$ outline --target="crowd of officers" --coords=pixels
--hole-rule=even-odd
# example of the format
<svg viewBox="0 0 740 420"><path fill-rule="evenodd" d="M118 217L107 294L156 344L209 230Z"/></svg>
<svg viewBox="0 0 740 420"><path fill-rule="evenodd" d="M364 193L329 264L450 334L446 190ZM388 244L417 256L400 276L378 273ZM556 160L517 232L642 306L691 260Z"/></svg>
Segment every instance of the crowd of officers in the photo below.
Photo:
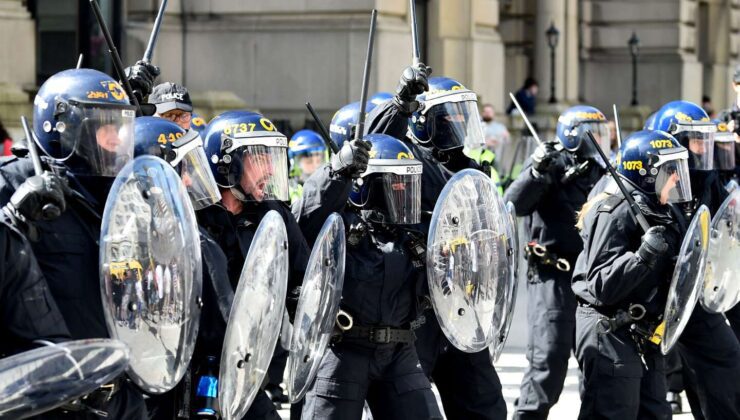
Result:
<svg viewBox="0 0 740 420"><path fill-rule="evenodd" d="M226 283L235 289L258 224L268 211L277 210L286 224L289 246L288 314L293 315L310 250L326 218L339 212L347 230L346 270L341 309L353 318L354 327L338 334L324 354L316 378L304 400L291 406L291 419L361 419L366 404L376 419L464 419L504 419L508 415L501 385L488 351L466 353L449 344L429 303L424 256L416 246L425 239L436 200L450 176L467 167L491 173L494 163L474 161L466 154L484 145L476 96L461 83L448 77L431 77L432 69L420 63L404 70L394 94L378 93L368 104L367 125L360 141L353 140L360 112L359 102L338 109L328 130L340 151L330 154L325 139L311 130L299 130L288 142L267 117L252 111L228 111L207 122L194 114L186 88L169 82L153 86L159 70L141 61L126 72L139 100L156 105L156 116L137 116L117 81L96 70L78 69L58 73L45 82L34 101L33 140L0 163L0 203L3 207L0 295L2 308L0 353L6 357L36 346L39 339L54 341L108 337L100 293L98 241L104 205L114 178L126 162L137 156L152 155L165 159L179 172L196 210L203 255L203 312L190 375L202 371L201 366L218 362L227 322L218 310L216 285ZM603 162L585 135L592 133L606 152L610 147L608 122L601 110L588 106L573 106L559 117L556 138L538 145L504 193L522 219L526 236L528 332L527 350L528 365L515 406L515 419L545 418L561 394L572 351L581 367L581 419L671 418L668 388L678 376L688 396L695 418L740 419L740 309L712 315L697 305L675 351L665 358L656 346L624 325L606 331L598 327L635 302L646 307L645 325L660 319L679 247L692 214L703 204L715 212L738 176L736 139L724 143L713 138L716 125L695 103L676 101L664 105L641 130L624 139L615 162ZM163 395L146 395L123 376L114 381L95 410L55 409L41 418L95 418L103 411L112 419L217 418L217 408L191 404L192 411L182 414L183 396L175 390ZM285 354L278 348L266 386L257 395L245 419L276 419ZM644 234L630 215L626 199L606 174L606 164L613 164L652 227ZM35 175L26 148L40 147L46 172ZM440 408L430 387L433 380L443 403ZM58 215L43 210L51 204L62 210ZM388 332L381 341L377 330Z"/></svg>

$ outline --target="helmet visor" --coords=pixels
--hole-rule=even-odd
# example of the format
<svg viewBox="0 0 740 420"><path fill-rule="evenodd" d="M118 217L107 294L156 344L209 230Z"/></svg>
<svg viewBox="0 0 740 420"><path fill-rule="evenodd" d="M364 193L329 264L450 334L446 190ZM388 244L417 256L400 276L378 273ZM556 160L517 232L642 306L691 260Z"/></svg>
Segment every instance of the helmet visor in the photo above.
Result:
<svg viewBox="0 0 740 420"><path fill-rule="evenodd" d="M272 147L264 145L242 146L232 153L232 169L229 174L228 181L233 191L236 186L235 197L248 201L256 201L260 202L270 200L288 201L289 197L287 147Z"/></svg>
<svg viewBox="0 0 740 420"><path fill-rule="evenodd" d="M68 164L76 175L85 175L114 177L129 160L133 159L134 151L134 126L135 112L132 106L121 105L101 106L101 104L87 104L71 101L67 105L68 109L58 117L58 122L54 128L60 132L59 155L65 157L61 160L66 161L74 155L77 159L69 160Z"/></svg>
<svg viewBox="0 0 740 420"><path fill-rule="evenodd" d="M203 147L203 143L197 132L193 130L188 133L182 140L187 140L187 142L177 147L176 152L178 156L176 161L172 162L173 166L180 165L180 174L182 181L185 186L190 198L194 209L199 210L212 205L220 201L221 197L219 190L212 173Z"/></svg>
<svg viewBox="0 0 740 420"><path fill-rule="evenodd" d="M692 200L691 188L689 174L688 163L686 159L674 159L662 163L658 168L658 173L655 180L655 189L658 200L662 204L686 202Z"/></svg>
<svg viewBox="0 0 740 420"><path fill-rule="evenodd" d="M381 178L386 209L389 223L396 224L416 224L420 222L421 206L421 173L400 175L393 173L382 173Z"/></svg>
<svg viewBox="0 0 740 420"><path fill-rule="evenodd" d="M675 138L685 147L689 150L689 168L696 170L712 170L714 167L714 142L716 126L712 124L693 124L691 125L678 125L676 129Z"/></svg>
<svg viewBox="0 0 740 420"><path fill-rule="evenodd" d="M734 170L736 162L735 159L735 148L736 146L733 133L724 133L721 137L718 133L714 143L714 158L715 168L722 170Z"/></svg>
<svg viewBox="0 0 740 420"><path fill-rule="evenodd" d="M436 148L442 151L462 147L471 150L485 146L485 138L476 101L463 101L461 102L446 102L434 105L426 114L426 124L432 142Z"/></svg>

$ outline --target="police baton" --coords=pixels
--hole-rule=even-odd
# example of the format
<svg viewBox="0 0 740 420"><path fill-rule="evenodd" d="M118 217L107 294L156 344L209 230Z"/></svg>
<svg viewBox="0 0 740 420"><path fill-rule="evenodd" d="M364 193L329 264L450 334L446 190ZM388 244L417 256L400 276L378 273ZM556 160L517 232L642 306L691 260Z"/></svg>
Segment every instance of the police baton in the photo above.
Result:
<svg viewBox="0 0 740 420"><path fill-rule="evenodd" d="M156 19L155 18L154 24L142 61L147 63L151 63L152 58L155 46L157 41L168 0L162 0Z"/></svg>
<svg viewBox="0 0 740 420"><path fill-rule="evenodd" d="M361 142L364 131L366 107L369 79L370 74L374 43L377 14L377 9L372 10L370 25L368 44L363 76L363 81L360 100L360 111L357 129L355 133L355 140Z"/></svg>
<svg viewBox="0 0 740 420"><path fill-rule="evenodd" d="M137 109L138 115L143 115L139 102L135 96L128 80L126 77L121 59L117 49L114 44L106 23L103 17L99 6L96 0L89 0L93 10L96 19L102 31L111 56L114 68L131 102Z"/></svg>
<svg viewBox="0 0 740 420"><path fill-rule="evenodd" d="M326 127L312 106L310 102L306 102L306 106L309 112L313 118L325 143L331 152L335 154L339 153L340 150L337 144L331 139L330 134Z"/></svg>
<svg viewBox="0 0 740 420"><path fill-rule="evenodd" d="M618 147L621 148L622 141L621 136L621 132L620 128L618 112L617 109L616 104L613 104L613 110L615 121L615 127L618 144Z"/></svg>
<svg viewBox="0 0 740 420"><path fill-rule="evenodd" d="M538 143L542 145L542 142L536 131L530 122L528 118L524 112L515 96L510 92L509 95L515 106L519 112L523 119L530 132Z"/></svg>
<svg viewBox="0 0 740 420"><path fill-rule="evenodd" d="M650 225L631 195L628 191L614 168L613 168L604 152L590 131L585 131L594 148L598 151L613 179L629 204L629 208L633 216L644 232L646 232L650 227Z"/></svg>
<svg viewBox="0 0 740 420"><path fill-rule="evenodd" d="M76 67L74 68L79 69L82 67L83 59L83 54L79 54L78 61Z"/></svg>
<svg viewBox="0 0 740 420"><path fill-rule="evenodd" d="M415 0L409 0L409 14L411 30L412 42L413 65L416 66L421 62L420 57L420 50L418 37L417 22L416 15Z"/></svg>

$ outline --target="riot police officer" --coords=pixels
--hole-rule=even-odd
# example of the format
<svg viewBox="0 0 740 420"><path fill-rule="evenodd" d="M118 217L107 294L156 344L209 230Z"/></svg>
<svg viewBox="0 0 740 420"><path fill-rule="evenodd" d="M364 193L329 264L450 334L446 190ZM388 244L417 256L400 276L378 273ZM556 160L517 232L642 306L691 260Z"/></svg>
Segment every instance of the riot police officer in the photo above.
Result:
<svg viewBox="0 0 740 420"><path fill-rule="evenodd" d="M678 252L686 223L680 210L672 204L691 200L688 167L688 152L670 134L660 131L638 131L622 143L617 171L651 227L644 235L631 212L627 201L621 193L602 192L589 201L579 216L583 249L574 268L572 288L578 302L576 317L576 355L583 378L579 419L603 418L607 419L670 418L671 412L666 399L664 360L658 348L651 339L663 310L674 265L672 259Z"/></svg>
<svg viewBox="0 0 740 420"><path fill-rule="evenodd" d="M293 309L298 297L310 250L296 221L287 205L288 197L288 183L287 138L278 131L270 120L258 113L249 111L228 111L214 118L203 132L206 154L213 174L222 196L220 204L198 211L199 222L220 246L226 256L228 273L232 284L236 287L253 238L260 221L269 210L276 210L283 218L288 233L289 270L287 306L290 313ZM249 419L264 418L280 418L272 402L264 391L260 391L245 417Z"/></svg>
<svg viewBox="0 0 740 420"><path fill-rule="evenodd" d="M528 263L527 282L529 340L527 346L528 367L522 380L516 418L546 418L550 409L557 401L562 391L574 335L576 300L570 288L571 267L583 247L575 226L575 214L587 200L588 193L605 172L604 164L586 135L589 130L599 141L601 147L607 154L610 146L607 120L602 112L591 106L579 105L568 109L558 118L557 141L540 144L518 177L504 194L504 200L513 202L518 216L525 216L525 228L529 236L526 248Z"/></svg>
<svg viewBox="0 0 740 420"><path fill-rule="evenodd" d="M203 142L196 130L185 131L175 123L162 118L148 117L138 117L135 121L135 157L148 155L160 157L172 165L180 176L193 206L196 211L218 203L221 197L209 166L203 146ZM226 269L226 257L221 249L202 227L199 229L203 268L203 288L202 297L203 305L200 318L200 326L189 373L193 375L212 358L217 362L220 357L226 326L226 319L233 294L233 290ZM171 419L187 407L191 408L189 415L197 417L206 414L215 415L215 407L198 407L192 399L197 399L203 390L198 384L201 378L195 377L181 381L177 388L162 396L155 396L147 400L151 419ZM187 385L192 383L193 393ZM216 394L207 396L216 399ZM213 390L206 387L207 392Z"/></svg>
<svg viewBox="0 0 740 420"><path fill-rule="evenodd" d="M367 132L387 134L402 140L423 166L421 201L423 234L428 232L431 215L437 200L446 183L457 171L467 168L481 169L481 167L463 153L464 147L475 148L485 144L477 104L477 95L455 80L445 77L428 78L432 69L422 64L404 69L393 98L380 104L368 115ZM415 323L417 340L416 344L422 366L427 376L432 377L439 391L446 416L451 419L481 418L502 419L506 417L506 407L499 378L492 364L487 350L475 353L466 353L452 346L441 330L429 302L426 277L421 277L417 289L421 311Z"/></svg>
<svg viewBox="0 0 740 420"><path fill-rule="evenodd" d="M304 129L297 132L292 136L289 142L288 155L291 167L290 174L290 201L293 202L300 198L302 194L302 186L305 181L315 170L326 162L328 157L327 148L324 141L318 133L312 130Z"/></svg>
<svg viewBox="0 0 740 420"><path fill-rule="evenodd" d="M677 348L682 357L684 368L684 378L688 379L686 386L694 386L701 408L701 413L707 419L732 418L740 418L740 383L736 380L740 373L740 344L722 314L710 314L698 304L694 310L679 341ZM693 199L686 210L691 213L703 204L714 214L727 196L718 173L714 168L714 137L716 126L701 107L688 101L674 101L666 104L656 112L653 128L673 134L681 145L688 149L691 181L691 190ZM698 407L692 407L693 411L698 411Z"/></svg>
<svg viewBox="0 0 740 420"><path fill-rule="evenodd" d="M361 419L365 400L376 419L420 419L441 418L429 381L419 364L414 345L414 334L410 327L416 308L416 283L423 274L424 260L416 251L419 234L411 229L419 222L422 165L402 142L387 135L370 134L362 142L348 141L332 163L319 169L305 184L303 200L294 207L300 224L310 241L314 240L324 220L334 211L341 214L348 232L345 277L340 307L346 313L341 318L332 343L324 355L316 378L308 392L302 418L343 419ZM348 157L363 148L366 141L371 145L367 164L348 164Z"/></svg>
<svg viewBox="0 0 740 420"><path fill-rule="evenodd" d="M34 101L33 131L37 142L46 156L46 165L55 173L66 178L69 184L65 210L55 220L35 222L38 237L30 245L73 339L105 338L109 336L103 312L98 267L99 254L98 243L103 207L114 176L133 155L133 126L135 110L121 86L109 76L92 69L79 69L60 72L48 79L41 87ZM140 419L147 415L141 392L123 378L119 378L104 390L106 405L95 408L108 413L109 417L121 419ZM30 158L11 157L0 162L0 204L5 204L24 181L34 173ZM81 412L70 415L76 418L97 417L92 413Z"/></svg>

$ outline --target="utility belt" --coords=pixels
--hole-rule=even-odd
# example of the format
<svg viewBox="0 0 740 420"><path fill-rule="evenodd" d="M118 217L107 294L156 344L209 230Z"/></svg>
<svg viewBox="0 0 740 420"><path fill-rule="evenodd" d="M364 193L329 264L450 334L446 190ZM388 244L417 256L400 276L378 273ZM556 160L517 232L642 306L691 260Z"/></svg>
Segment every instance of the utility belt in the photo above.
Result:
<svg viewBox="0 0 740 420"><path fill-rule="evenodd" d="M101 417L108 417L108 404L115 394L120 390L124 383L126 377L120 376L109 383L101 386L92 392L80 398L61 406L60 409L66 412L90 412Z"/></svg>
<svg viewBox="0 0 740 420"><path fill-rule="evenodd" d="M606 334L615 332L625 327L629 328L627 333L637 345L639 354L643 355L647 353L656 351L662 340L664 332L665 323L659 319L653 320L646 318L647 312L644 305L640 304L630 304L627 309L617 309L613 311L608 315L598 308L580 299L577 299L579 307L591 308L600 315L596 329L599 334Z"/></svg>
<svg viewBox="0 0 740 420"><path fill-rule="evenodd" d="M556 254L548 251L546 247L534 241L529 241L525 247L525 252L531 270L533 261L543 265L553 266L558 270L564 272L569 272L571 269L571 264L567 259L560 257Z"/></svg>
<svg viewBox="0 0 740 420"><path fill-rule="evenodd" d="M331 337L331 342L336 344L346 338L351 339L359 339L366 340L373 344L381 344L402 343L409 344L414 343L416 338L414 332L409 328L397 328L386 326L382 326L378 327L354 325L352 316L341 309L337 315L336 325Z"/></svg>

